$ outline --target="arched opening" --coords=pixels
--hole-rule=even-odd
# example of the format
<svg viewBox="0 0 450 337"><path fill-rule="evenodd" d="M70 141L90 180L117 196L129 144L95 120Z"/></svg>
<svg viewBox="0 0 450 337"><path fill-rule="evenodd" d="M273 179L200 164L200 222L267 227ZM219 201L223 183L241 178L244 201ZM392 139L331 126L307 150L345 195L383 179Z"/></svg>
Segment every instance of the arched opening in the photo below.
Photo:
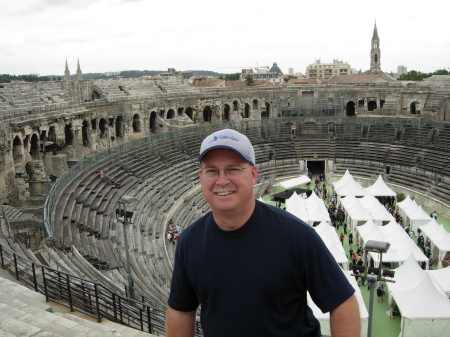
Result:
<svg viewBox="0 0 450 337"><path fill-rule="evenodd" d="M175 117L175 111L173 109L169 109L167 113L167 119L171 119Z"/></svg>
<svg viewBox="0 0 450 337"><path fill-rule="evenodd" d="M90 142L89 141L89 124L87 121L83 121L82 126L82 130L81 128L82 134L82 142L83 146L87 147L88 146Z"/></svg>
<svg viewBox="0 0 450 337"><path fill-rule="evenodd" d="M372 100L368 102L368 111L375 111L373 110L377 109L377 102L373 100Z"/></svg>
<svg viewBox="0 0 450 337"><path fill-rule="evenodd" d="M346 106L346 114L348 117L352 117L355 116L355 102L351 101L349 101Z"/></svg>
<svg viewBox="0 0 450 337"><path fill-rule="evenodd" d="M22 171L22 167L24 167L23 154L23 148L21 139L17 136L16 136L13 141L13 147L12 149L13 153L13 157L15 172Z"/></svg>
<svg viewBox="0 0 450 337"><path fill-rule="evenodd" d="M379 62L378 61L378 55L376 54L375 53L374 58L375 63Z"/></svg>
<svg viewBox="0 0 450 337"><path fill-rule="evenodd" d="M229 105L227 104L225 104L224 109L224 120L225 120L229 121L230 119L230 111L231 109Z"/></svg>
<svg viewBox="0 0 450 337"><path fill-rule="evenodd" d="M187 107L189 108L186 108L185 113L192 121L193 119L193 111L191 107Z"/></svg>
<svg viewBox="0 0 450 337"><path fill-rule="evenodd" d="M103 139L107 137L107 128L108 128L106 120L102 118L99 123L100 137L101 138Z"/></svg>
<svg viewBox="0 0 450 337"><path fill-rule="evenodd" d="M206 106L203 110L203 121L206 122L211 122L212 118L212 111L210 107L208 106Z"/></svg>
<svg viewBox="0 0 450 337"><path fill-rule="evenodd" d="M256 110L258 109L258 102L255 98L253 101L253 109Z"/></svg>
<svg viewBox="0 0 450 337"><path fill-rule="evenodd" d="M136 133L140 133L141 131L141 123L139 114L135 114L133 117L132 126L133 132Z"/></svg>
<svg viewBox="0 0 450 337"><path fill-rule="evenodd" d="M95 118L91 120L91 124L92 130L97 130L97 119Z"/></svg>
<svg viewBox="0 0 450 337"><path fill-rule="evenodd" d="M92 102L93 100L100 99L101 97L100 93L94 89L92 92L91 98Z"/></svg>
<svg viewBox="0 0 450 337"><path fill-rule="evenodd" d="M247 103L245 103L244 116L244 118L249 118L250 116L250 105Z"/></svg>
<svg viewBox="0 0 450 337"><path fill-rule="evenodd" d="M182 117L183 116L183 112L184 108L178 108L177 113L178 117Z"/></svg>
<svg viewBox="0 0 450 337"><path fill-rule="evenodd" d="M37 160L40 158L39 153L39 139L37 135L35 134L34 133L31 137L30 148L30 155L32 159Z"/></svg>
<svg viewBox="0 0 450 337"><path fill-rule="evenodd" d="M152 132L156 132L157 118L157 113L154 111L152 111L150 115L150 131Z"/></svg>
<svg viewBox="0 0 450 337"><path fill-rule="evenodd" d="M237 101L233 101L233 111L238 111L239 106L238 108L238 102Z"/></svg>
<svg viewBox="0 0 450 337"><path fill-rule="evenodd" d="M117 139L118 138L123 138L124 136L124 123L123 118L122 116L118 116L116 119L115 131Z"/></svg>
<svg viewBox="0 0 450 337"><path fill-rule="evenodd" d="M266 102L264 107L261 113L261 118L268 118L270 114L270 103Z"/></svg>
<svg viewBox="0 0 450 337"><path fill-rule="evenodd" d="M416 114L416 103L414 102L413 101L410 105L410 110L411 114Z"/></svg>
<svg viewBox="0 0 450 337"><path fill-rule="evenodd" d="M68 145L73 145L74 135L71 124L67 124L69 125L65 125L64 130L65 140L65 144Z"/></svg>
<svg viewBox="0 0 450 337"><path fill-rule="evenodd" d="M47 137L48 142L49 141L53 141L51 142L56 143L57 139L56 130L55 126L50 126L49 129Z"/></svg>

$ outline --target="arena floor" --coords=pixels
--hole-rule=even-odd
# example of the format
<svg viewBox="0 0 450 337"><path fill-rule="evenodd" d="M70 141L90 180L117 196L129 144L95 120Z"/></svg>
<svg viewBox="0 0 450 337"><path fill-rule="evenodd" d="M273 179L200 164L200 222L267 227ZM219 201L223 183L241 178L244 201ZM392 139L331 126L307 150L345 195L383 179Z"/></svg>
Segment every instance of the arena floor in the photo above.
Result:
<svg viewBox="0 0 450 337"><path fill-rule="evenodd" d="M385 295L383 303L378 303L375 293L374 298L372 324L372 337L395 337L399 336L401 329L400 325L401 323L401 317L399 316L391 318L386 315L386 311L387 295ZM370 293L367 286L359 286L367 308L369 308ZM447 231L450 232L450 221L438 215L437 220L438 224L443 224ZM267 203L275 206L275 202L271 201L271 196L269 195L262 198ZM344 249L348 256L349 248L348 240L344 240ZM339 230L336 230L339 236L343 231L342 225ZM354 243L351 248L356 251L357 247ZM327 184L328 190L332 190L332 186ZM432 210L423 209L428 213L432 213ZM283 203L281 207L286 207Z"/></svg>

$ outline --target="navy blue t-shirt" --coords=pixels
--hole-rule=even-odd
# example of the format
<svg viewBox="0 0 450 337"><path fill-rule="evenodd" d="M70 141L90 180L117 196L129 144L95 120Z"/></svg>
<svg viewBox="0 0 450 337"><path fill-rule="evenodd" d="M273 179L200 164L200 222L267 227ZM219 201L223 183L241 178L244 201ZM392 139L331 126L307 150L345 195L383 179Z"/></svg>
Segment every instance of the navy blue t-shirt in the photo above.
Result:
<svg viewBox="0 0 450 337"><path fill-rule="evenodd" d="M316 304L324 312L331 311L351 296L355 291L315 230L296 217L281 209L257 201L255 209L251 217L244 226L232 231L221 230L215 223L211 212L207 214L187 228L180 236L176 249L174 269L168 305L177 311L193 311L201 304L201 322L205 336L284 336L320 336L320 326L307 304L307 290Z"/></svg>

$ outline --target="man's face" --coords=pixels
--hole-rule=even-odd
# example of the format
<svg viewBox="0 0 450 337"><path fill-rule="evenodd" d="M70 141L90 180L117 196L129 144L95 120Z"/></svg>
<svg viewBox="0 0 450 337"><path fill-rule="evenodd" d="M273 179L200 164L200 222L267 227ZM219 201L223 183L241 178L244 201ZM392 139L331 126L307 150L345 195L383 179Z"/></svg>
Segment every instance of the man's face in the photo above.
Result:
<svg viewBox="0 0 450 337"><path fill-rule="evenodd" d="M253 166L233 150L225 149L215 149L207 153L203 158L201 163L200 178L203 193L206 200L210 205L213 212L225 214L229 214L230 216L243 214L249 212L253 212L254 199L255 199L253 188L258 176L257 166ZM217 175L211 175L211 169L213 173L218 171Z"/></svg>

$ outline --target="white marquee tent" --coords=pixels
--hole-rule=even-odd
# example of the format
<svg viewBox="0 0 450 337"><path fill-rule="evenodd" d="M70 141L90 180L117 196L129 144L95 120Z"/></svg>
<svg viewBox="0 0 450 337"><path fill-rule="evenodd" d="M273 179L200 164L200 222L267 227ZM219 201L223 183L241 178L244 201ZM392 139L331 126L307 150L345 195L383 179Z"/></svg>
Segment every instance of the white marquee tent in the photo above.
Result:
<svg viewBox="0 0 450 337"><path fill-rule="evenodd" d="M390 196L394 197L396 196L396 192L394 192L391 188L387 186L383 179L381 175L379 175L375 183L369 187L365 188L366 192L368 192L372 195L376 197L377 196Z"/></svg>
<svg viewBox="0 0 450 337"><path fill-rule="evenodd" d="M423 235L431 241L431 250L433 258L436 254L438 258L438 268L442 268L442 262L446 256L450 251L450 235L443 226L438 224L434 218L431 218L428 223L419 227ZM437 250L437 253L434 251Z"/></svg>
<svg viewBox="0 0 450 337"><path fill-rule="evenodd" d="M276 184L275 186L280 186L284 188L285 189L289 189L298 186L306 184L311 182L311 179L305 175L303 175L296 178L281 182Z"/></svg>
<svg viewBox="0 0 450 337"><path fill-rule="evenodd" d="M385 242L389 242L390 246L389 250L383 254L382 258L383 262L396 262L401 264L407 259L410 254L412 254L417 262L425 262L428 266L428 259L425 255L404 230L393 220L385 226L377 226L369 222L364 225L357 227L357 237L360 245L363 247L368 240L373 240ZM372 258L377 266L379 263L379 254L375 253L369 253L371 258Z"/></svg>
<svg viewBox="0 0 450 337"><path fill-rule="evenodd" d="M305 199L301 198L298 194L294 192L290 198L286 200L286 211L296 216L305 222L312 226L315 222L319 222L326 221L330 224L331 220L329 214L322 200L313 192L309 197Z"/></svg>
<svg viewBox="0 0 450 337"><path fill-rule="evenodd" d="M399 209L399 213L403 218L406 225L410 225L413 231L416 233L419 226L425 225L429 222L431 217L424 211L421 206L416 203L416 201L411 199L408 195L404 201L397 203L398 209Z"/></svg>
<svg viewBox="0 0 450 337"><path fill-rule="evenodd" d="M412 253L399 268L395 269L395 283L387 283L389 294L387 314L392 317L394 300L399 309L402 316L401 329L400 336L417 337L428 337L447 336L450 329L450 302L443 290L435 280L430 271L421 270Z"/></svg>
<svg viewBox="0 0 450 337"><path fill-rule="evenodd" d="M346 219L349 226L353 233L357 226L370 220L372 220L376 225L381 226L384 222L388 222L394 220L394 218L376 198L370 195L367 195L361 198L357 198L354 196L348 196L342 200L341 198L341 203L346 215Z"/></svg>
<svg viewBox="0 0 450 337"><path fill-rule="evenodd" d="M367 193L358 182L356 182L347 169L345 173L341 179L337 181L332 183L335 191L338 197L339 202L343 196L344 197L351 195L356 196L363 196Z"/></svg>

